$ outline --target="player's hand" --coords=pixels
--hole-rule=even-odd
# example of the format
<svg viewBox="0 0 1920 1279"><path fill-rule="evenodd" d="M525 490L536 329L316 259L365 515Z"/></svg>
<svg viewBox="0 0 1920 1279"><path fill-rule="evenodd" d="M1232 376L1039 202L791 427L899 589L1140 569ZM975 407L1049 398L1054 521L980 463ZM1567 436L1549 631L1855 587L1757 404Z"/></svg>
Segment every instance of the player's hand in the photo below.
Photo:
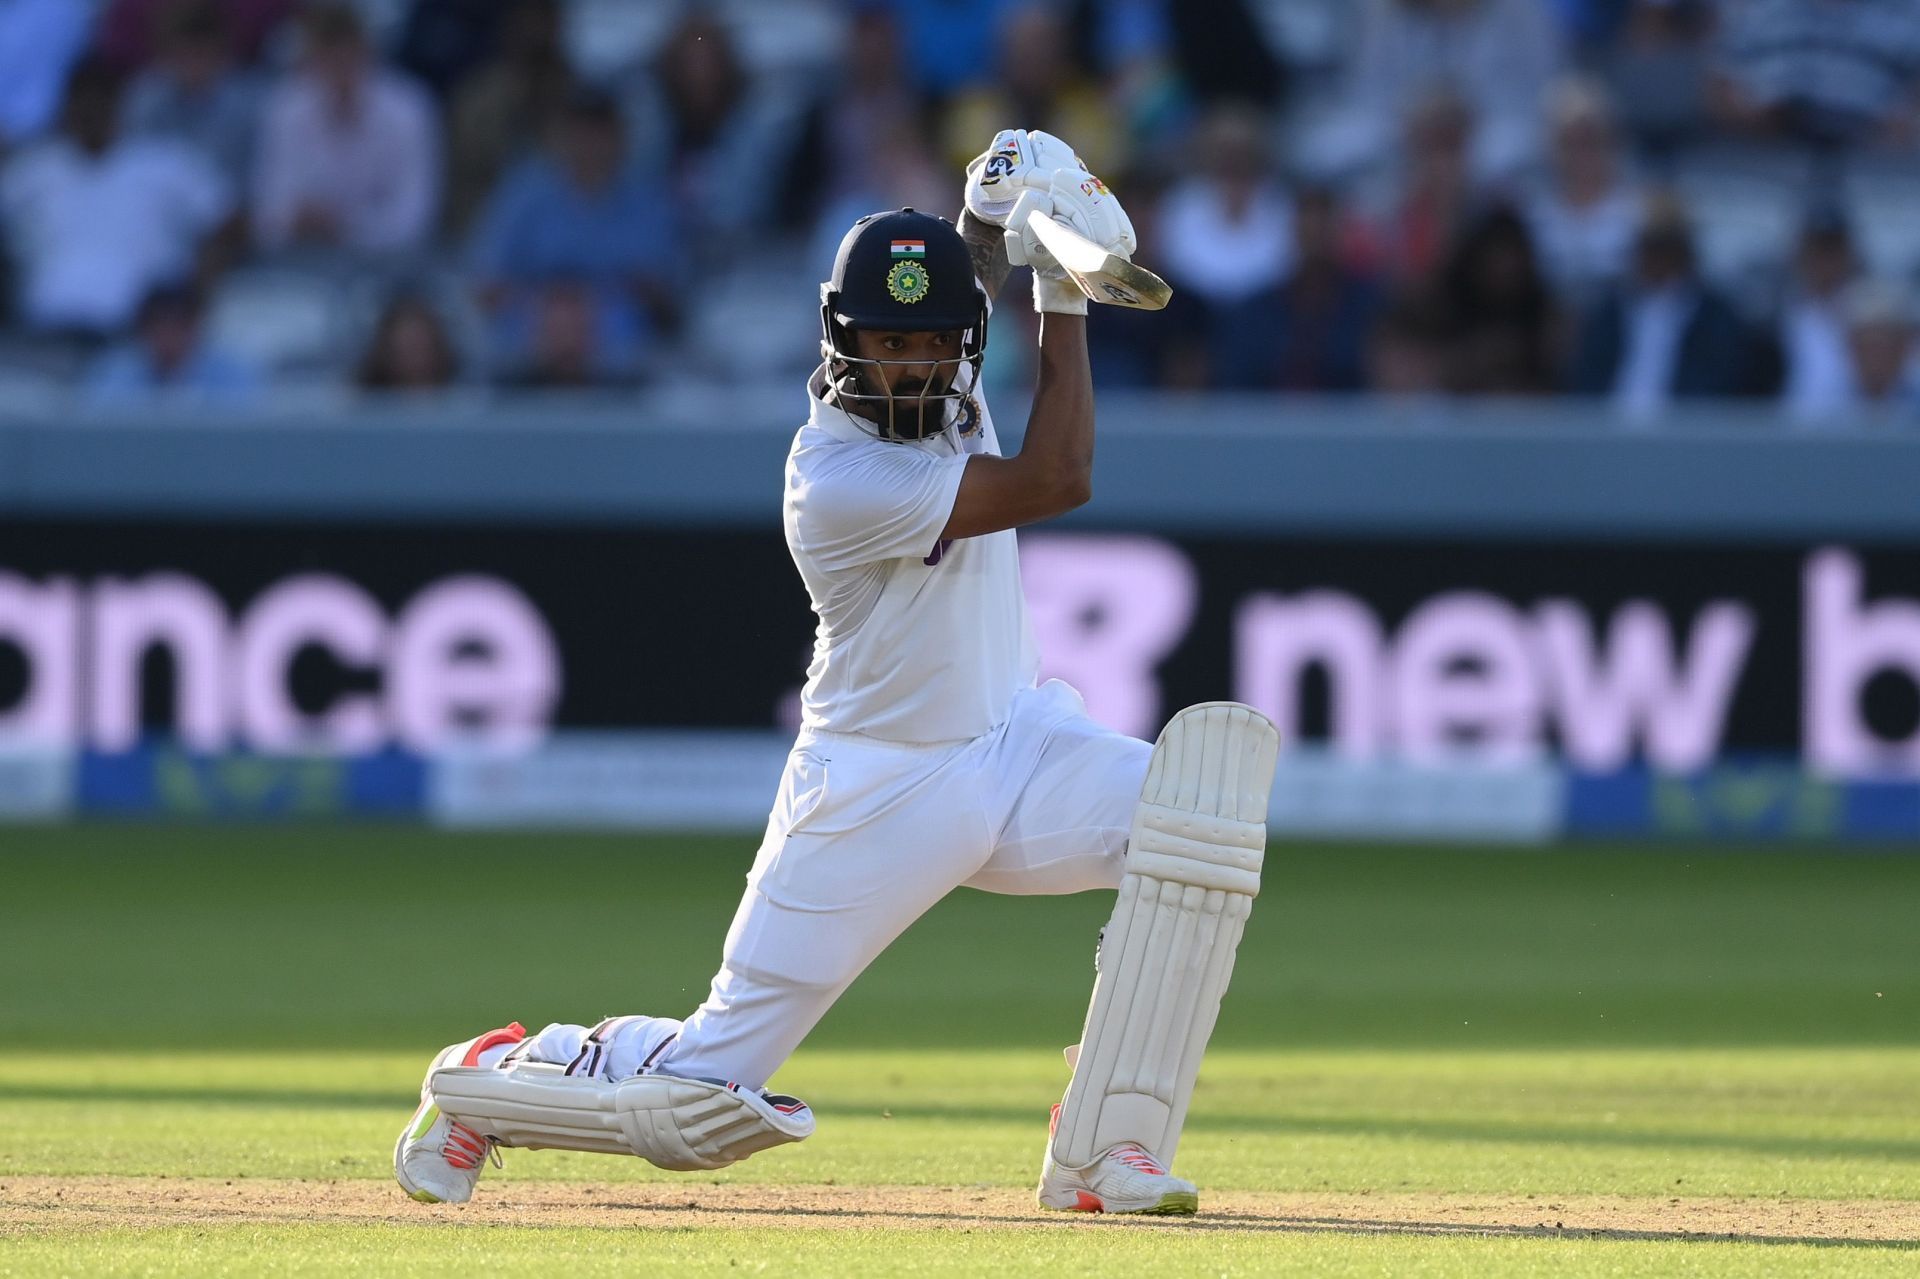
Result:
<svg viewBox="0 0 1920 1279"><path fill-rule="evenodd" d="M1032 230L1030 221L1036 216L1057 216L1055 202L1050 194L1028 189L1020 195L1008 217L1005 241L1007 255L1012 265L1026 265L1032 267L1034 308L1039 313L1087 315L1088 298Z"/></svg>
<svg viewBox="0 0 1920 1279"><path fill-rule="evenodd" d="M1022 192L1007 220L1004 236L1007 257L1011 265L1030 265L1035 273L1035 310L1085 314L1086 295L1057 262L1030 225L1034 215L1049 215L1115 254L1129 260L1138 245L1131 222L1119 202L1098 178L1083 171L1055 171L1045 192L1031 189Z"/></svg>
<svg viewBox="0 0 1920 1279"><path fill-rule="evenodd" d="M967 210L978 220L1005 227L1022 190L1049 191L1056 173L1063 171L1087 173L1084 165L1066 142L1043 131L1009 129L998 132L987 150L968 165L964 202Z"/></svg>

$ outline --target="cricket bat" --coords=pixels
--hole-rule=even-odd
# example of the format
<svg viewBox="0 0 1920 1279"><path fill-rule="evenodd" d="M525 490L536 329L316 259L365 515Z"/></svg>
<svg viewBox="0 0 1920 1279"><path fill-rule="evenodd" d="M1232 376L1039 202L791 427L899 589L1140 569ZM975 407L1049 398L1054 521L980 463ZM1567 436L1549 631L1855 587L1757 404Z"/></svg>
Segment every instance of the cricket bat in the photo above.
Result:
<svg viewBox="0 0 1920 1279"><path fill-rule="evenodd" d="M1092 241L1051 215L1035 212L1028 223L1036 237L1092 302L1158 311L1166 306L1173 292L1163 278Z"/></svg>

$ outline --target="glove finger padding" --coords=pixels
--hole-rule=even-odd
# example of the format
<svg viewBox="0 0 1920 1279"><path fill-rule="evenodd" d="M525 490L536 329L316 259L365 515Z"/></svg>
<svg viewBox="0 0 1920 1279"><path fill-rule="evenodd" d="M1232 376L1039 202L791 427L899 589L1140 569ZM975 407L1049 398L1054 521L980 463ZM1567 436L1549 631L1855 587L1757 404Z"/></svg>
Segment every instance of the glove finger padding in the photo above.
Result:
<svg viewBox="0 0 1920 1279"><path fill-rule="evenodd" d="M1069 144L1051 133L1008 128L996 134L989 148L968 165L964 202L968 211L981 220L994 225L1006 226L1021 190L1048 191L1058 170L1085 174L1086 168Z"/></svg>
<svg viewBox="0 0 1920 1279"><path fill-rule="evenodd" d="M1025 130L1007 129L996 134L989 148L968 165L964 201L965 209L977 218L992 225L1005 226L1024 185L1022 177L1032 169Z"/></svg>
<svg viewBox="0 0 1920 1279"><path fill-rule="evenodd" d="M1027 132L1029 158L1035 172L1046 174L1061 170L1088 172L1087 167L1069 144L1057 136L1042 130L1031 130Z"/></svg>

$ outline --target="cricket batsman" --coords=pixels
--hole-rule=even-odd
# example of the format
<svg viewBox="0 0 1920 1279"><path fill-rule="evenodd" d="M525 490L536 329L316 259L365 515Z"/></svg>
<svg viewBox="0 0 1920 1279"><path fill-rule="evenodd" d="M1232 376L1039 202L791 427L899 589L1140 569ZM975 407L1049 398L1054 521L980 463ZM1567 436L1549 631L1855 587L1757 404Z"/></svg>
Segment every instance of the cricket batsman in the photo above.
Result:
<svg viewBox="0 0 1920 1279"><path fill-rule="evenodd" d="M635 1155L668 1170L714 1169L814 1132L810 1108L765 1086L838 997L904 929L958 886L1014 895L1119 890L1097 951L1094 993L1064 1100L1055 1107L1037 1193L1043 1208L1088 1212L1193 1214L1199 1192L1170 1171L1199 1067L1259 880L1277 735L1261 714L1235 702L1206 703L1175 714L1154 746L1096 725L1068 684L1037 681L1037 656L1024 609L1014 530L1088 502L1095 431L1086 329L1089 296L1033 231L1040 217L1129 262L1135 236L1120 203L1057 137L1008 129L969 167L960 225L909 208L862 217L845 236L821 296L822 362L809 380L810 417L795 435L785 470L784 533L819 620L798 733L707 1000L683 1021L635 1014L528 1033L517 1023L448 1047L435 1057L394 1153L397 1181L416 1200L466 1202L498 1145ZM1015 260L1031 265L1039 330L1037 387L1019 453L1003 455L979 382L992 302Z"/></svg>

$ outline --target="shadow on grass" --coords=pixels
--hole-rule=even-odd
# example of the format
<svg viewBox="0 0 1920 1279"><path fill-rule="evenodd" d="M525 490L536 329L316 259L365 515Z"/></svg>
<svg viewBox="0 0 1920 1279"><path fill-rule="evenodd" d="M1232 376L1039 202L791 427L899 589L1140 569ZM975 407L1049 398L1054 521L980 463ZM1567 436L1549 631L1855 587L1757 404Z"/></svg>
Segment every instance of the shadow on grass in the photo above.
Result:
<svg viewBox="0 0 1920 1279"><path fill-rule="evenodd" d="M1045 1217L954 1212L815 1208L783 1205L758 1208L730 1205L719 1212L746 1217L851 1219L875 1227L981 1222L992 1225L1029 1228L1147 1229L1182 1234L1221 1232L1381 1235L1703 1243L1725 1243L1920 1252L1920 1238L1907 1240L1676 1230L1572 1229L1551 1225L1525 1225L1309 1216L1280 1213L1231 1213L1192 1219L1161 1217L1110 1217L1067 1214ZM644 1213L685 1212L684 1206L608 1201L605 1208Z"/></svg>
<svg viewBox="0 0 1920 1279"><path fill-rule="evenodd" d="M1640 1130L1616 1125L1561 1125L1396 1117L1315 1117L1244 1113L1188 1116L1187 1126L1191 1131L1426 1139L1452 1142L1708 1150L1793 1158L1862 1158L1920 1163L1920 1141ZM197 1088L90 1083L0 1084L0 1102L45 1101L97 1104L105 1102L303 1109L324 1111L381 1110L403 1115L416 1103L413 1093L370 1089ZM1044 1120L1044 1108L972 1106L915 1107L891 1104L827 1102L818 1107L823 1117L933 1121L943 1123L1036 1125Z"/></svg>

